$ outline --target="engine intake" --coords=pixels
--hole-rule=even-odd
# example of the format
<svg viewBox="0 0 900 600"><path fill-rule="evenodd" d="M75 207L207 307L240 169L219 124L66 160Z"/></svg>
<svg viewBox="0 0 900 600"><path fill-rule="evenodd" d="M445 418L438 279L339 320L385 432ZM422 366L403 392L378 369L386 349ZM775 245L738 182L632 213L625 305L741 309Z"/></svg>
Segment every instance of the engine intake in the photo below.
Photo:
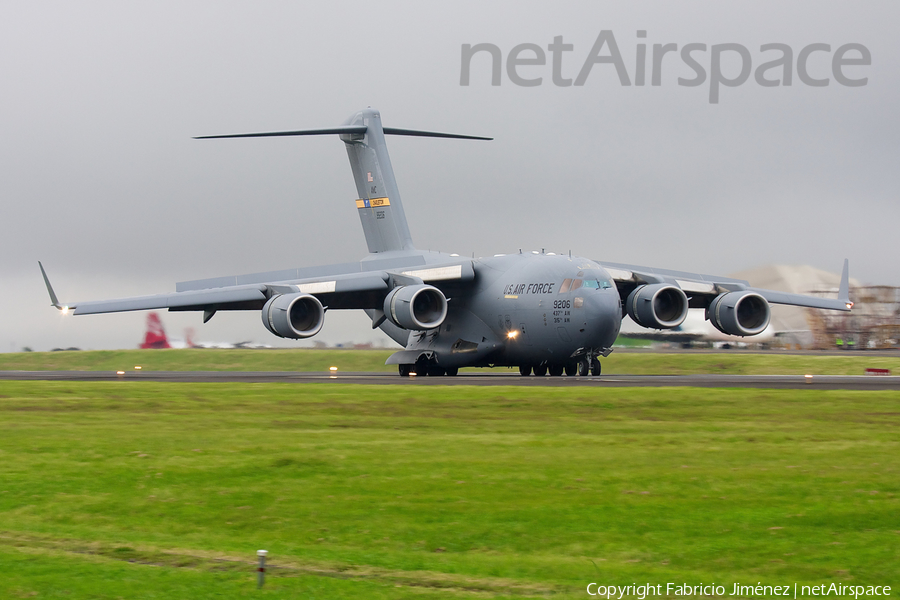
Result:
<svg viewBox="0 0 900 600"><path fill-rule="evenodd" d="M658 283L659 284L642 285L631 292L627 299L625 308L628 315L638 324L644 327L659 329L668 329L677 327L683 322L687 315L688 309L688 300L684 292L679 287L668 284Z"/></svg>
<svg viewBox="0 0 900 600"><path fill-rule="evenodd" d="M770 317L770 308L767 300L757 293L748 291L738 291L721 294L712 301L707 309L707 319L722 333L739 336L752 336L763 332L769 323Z"/></svg>
<svg viewBox="0 0 900 600"><path fill-rule="evenodd" d="M421 284L417 285L395 287L385 298L383 310L387 319L395 325L408 330L426 330L439 327L447 316L447 299L440 290L430 285Z"/></svg>
<svg viewBox="0 0 900 600"><path fill-rule="evenodd" d="M301 339L311 337L317 334L322 328L324 321L324 309L321 303L315 296L297 293L293 294L277 295L267 301L262 310L262 319L264 326L272 333L282 338Z"/></svg>

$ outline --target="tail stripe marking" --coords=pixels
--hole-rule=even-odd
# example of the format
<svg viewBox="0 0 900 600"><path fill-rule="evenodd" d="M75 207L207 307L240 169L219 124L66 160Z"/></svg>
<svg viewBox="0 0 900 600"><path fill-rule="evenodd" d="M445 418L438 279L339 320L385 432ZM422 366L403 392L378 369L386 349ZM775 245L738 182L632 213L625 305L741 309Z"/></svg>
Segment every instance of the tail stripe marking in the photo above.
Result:
<svg viewBox="0 0 900 600"><path fill-rule="evenodd" d="M363 199L357 199L356 204L357 208L373 208L386 206L390 206L390 200L386 196L381 198Z"/></svg>

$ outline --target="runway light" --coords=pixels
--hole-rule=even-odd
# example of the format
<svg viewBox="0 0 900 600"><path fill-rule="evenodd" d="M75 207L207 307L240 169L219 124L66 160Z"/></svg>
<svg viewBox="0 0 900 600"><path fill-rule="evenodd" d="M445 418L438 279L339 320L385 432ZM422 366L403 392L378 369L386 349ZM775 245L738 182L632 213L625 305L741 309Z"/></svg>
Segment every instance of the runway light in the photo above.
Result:
<svg viewBox="0 0 900 600"><path fill-rule="evenodd" d="M338 367L334 366L331 366L329 370L332 372L336 372L338 371Z"/></svg>
<svg viewBox="0 0 900 600"><path fill-rule="evenodd" d="M807 384L811 384L813 379L813 375L809 374L805 375L805 381Z"/></svg>
<svg viewBox="0 0 900 600"><path fill-rule="evenodd" d="M134 369L136 370L140 370L143 368L140 366L135 366Z"/></svg>
<svg viewBox="0 0 900 600"><path fill-rule="evenodd" d="M123 376L125 372L120 370L116 372L116 374L121 376L122 374Z"/></svg>
<svg viewBox="0 0 900 600"><path fill-rule="evenodd" d="M518 335L518 330L511 330L513 331L509 331L507 335L509 339L515 339Z"/></svg>
<svg viewBox="0 0 900 600"><path fill-rule="evenodd" d="M416 372L412 371L409 374L410 377L415 377L417 375Z"/></svg>

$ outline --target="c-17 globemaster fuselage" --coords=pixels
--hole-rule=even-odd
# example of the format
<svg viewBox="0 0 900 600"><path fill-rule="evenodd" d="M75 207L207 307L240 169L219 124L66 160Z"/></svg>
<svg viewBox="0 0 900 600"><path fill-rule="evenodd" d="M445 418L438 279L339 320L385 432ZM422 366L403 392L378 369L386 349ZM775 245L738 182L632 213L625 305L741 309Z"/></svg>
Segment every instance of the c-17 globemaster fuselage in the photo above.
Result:
<svg viewBox="0 0 900 600"><path fill-rule="evenodd" d="M264 327L277 336L294 339L310 338L322 329L326 310L363 309L373 323L404 348L386 361L398 365L400 375L455 375L461 367L514 366L525 375L600 374L599 357L610 354L624 314L646 328L671 329L683 323L689 308L704 308L708 320L723 333L745 336L760 334L769 322L769 303L850 311L847 261L837 299L827 299L751 288L746 281L652 268L600 262L581 257L529 251L477 259L417 250L413 244L385 142L385 134L472 139L486 138L382 127L379 111L369 108L352 115L342 126L326 129L204 137L254 137L337 134L345 144L358 193L355 202L370 253L359 262L207 279L178 283L174 293L71 304L60 304L41 266L53 306L67 313L86 314L165 308L174 311L203 311L204 322L224 310L260 310Z"/></svg>
<svg viewBox="0 0 900 600"><path fill-rule="evenodd" d="M558 374L567 369L572 374L581 362L583 372L587 374L593 358L595 372L600 371L596 356L608 354L617 336L622 317L620 296L610 276L597 262L584 258L528 252L472 260L473 277L467 281L447 281L440 288L448 298L446 319L436 328L412 332L399 328L387 319L379 326L393 339L407 348L388 359L390 364L417 365L416 372L425 370L438 374L468 366L519 366L525 371Z"/></svg>

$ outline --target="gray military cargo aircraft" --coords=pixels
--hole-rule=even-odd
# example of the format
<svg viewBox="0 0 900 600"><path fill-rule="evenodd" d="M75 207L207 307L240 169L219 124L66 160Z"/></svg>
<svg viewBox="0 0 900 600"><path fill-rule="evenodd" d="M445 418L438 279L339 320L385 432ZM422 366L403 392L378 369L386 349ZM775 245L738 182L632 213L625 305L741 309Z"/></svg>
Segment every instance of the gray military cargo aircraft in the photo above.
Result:
<svg viewBox="0 0 900 600"><path fill-rule="evenodd" d="M518 367L522 375L600 375L599 357L609 356L625 313L643 327L659 329L678 328L692 308L705 308L707 319L722 333L749 337L764 331L770 319L770 303L849 311L848 266L846 259L837 300L751 288L746 281L705 275L598 261L581 257L542 252L519 252L478 259L418 250L414 247L385 143L385 134L484 140L489 138L383 127L379 111L368 108L353 115L340 127L311 130L208 136L214 138L319 135L336 134L345 144L358 193L356 205L370 253L358 262L190 281L176 284L176 293L67 304L59 303L41 264L41 270L54 308L77 315L166 308L170 311L202 311L204 324L220 310L260 310L263 324L275 336L294 339L311 338L321 330L327 310L363 309L373 323L404 348L391 356L386 363L398 365L400 375L456 375L460 367Z"/></svg>

